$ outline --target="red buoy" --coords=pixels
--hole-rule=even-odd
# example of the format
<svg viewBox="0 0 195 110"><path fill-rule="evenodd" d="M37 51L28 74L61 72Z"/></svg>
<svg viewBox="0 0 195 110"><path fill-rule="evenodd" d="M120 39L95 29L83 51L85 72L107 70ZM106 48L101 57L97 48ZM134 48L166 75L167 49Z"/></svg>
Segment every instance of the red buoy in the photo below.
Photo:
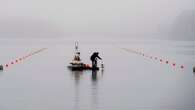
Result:
<svg viewBox="0 0 195 110"><path fill-rule="evenodd" d="M184 67L182 64L181 66L182 70Z"/></svg>
<svg viewBox="0 0 195 110"><path fill-rule="evenodd" d="M160 62L162 62L162 59L160 59Z"/></svg>
<svg viewBox="0 0 195 110"><path fill-rule="evenodd" d="M6 64L6 67L8 67L8 64Z"/></svg>
<svg viewBox="0 0 195 110"><path fill-rule="evenodd" d="M14 64L14 62L11 62L11 64Z"/></svg>
<svg viewBox="0 0 195 110"><path fill-rule="evenodd" d="M173 62L173 66L176 66L175 62L174 64Z"/></svg>
<svg viewBox="0 0 195 110"><path fill-rule="evenodd" d="M15 60L16 64L18 61L19 60Z"/></svg>
<svg viewBox="0 0 195 110"><path fill-rule="evenodd" d="M168 61L166 61L166 64L168 64Z"/></svg>

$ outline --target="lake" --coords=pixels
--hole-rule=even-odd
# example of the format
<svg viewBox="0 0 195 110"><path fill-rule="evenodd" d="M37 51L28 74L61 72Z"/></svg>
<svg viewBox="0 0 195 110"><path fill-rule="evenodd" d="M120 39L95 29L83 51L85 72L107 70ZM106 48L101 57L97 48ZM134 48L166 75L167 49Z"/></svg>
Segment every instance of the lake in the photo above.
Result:
<svg viewBox="0 0 195 110"><path fill-rule="evenodd" d="M90 56L93 52L98 51L103 59L104 68L97 71L72 71L67 68L74 55L74 39L24 39L0 39L0 48L1 52L0 57L0 63L4 65L9 64L9 67L5 68L5 70L0 72L0 110L82 110L195 110L195 75L192 70L193 66L195 66L195 41L175 41L169 40L147 39L110 39L109 38L105 40L79 40L79 49L81 53L81 58L83 62L90 64ZM10 63L15 60L41 48L47 48L46 50L31 56L19 62L10 65ZM144 53L144 56L127 51L127 49ZM168 64L164 63L169 60ZM176 66L172 66L174 62ZM158 57L158 59L153 58Z"/></svg>

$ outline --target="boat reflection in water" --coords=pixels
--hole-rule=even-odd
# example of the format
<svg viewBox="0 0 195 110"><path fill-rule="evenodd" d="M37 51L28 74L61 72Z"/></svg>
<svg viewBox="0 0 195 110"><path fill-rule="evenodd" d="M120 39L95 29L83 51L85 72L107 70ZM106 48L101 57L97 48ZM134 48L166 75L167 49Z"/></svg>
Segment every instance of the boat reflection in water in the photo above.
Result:
<svg viewBox="0 0 195 110"><path fill-rule="evenodd" d="M96 81L95 82L98 81L99 78L103 77L103 75L104 71L102 70L93 70L89 71L91 70L83 71L78 70L72 71L70 69L71 75L74 79L76 83L79 83L80 80L83 75L88 75L89 72L91 75L91 81L94 81L92 82Z"/></svg>
<svg viewBox="0 0 195 110"><path fill-rule="evenodd" d="M98 71L100 70L92 70L92 74L91 77L92 81L97 81L99 77L100 78L103 77L104 70L102 69L103 70Z"/></svg>
<svg viewBox="0 0 195 110"><path fill-rule="evenodd" d="M83 75L83 71L71 71L71 74L75 81L75 84L78 84L80 79L82 76Z"/></svg>
<svg viewBox="0 0 195 110"><path fill-rule="evenodd" d="M91 79L92 77L92 81L97 81L97 71L96 70L92 70L92 75Z"/></svg>
<svg viewBox="0 0 195 110"><path fill-rule="evenodd" d="M73 79L75 83L74 94L74 99L73 97L74 104L74 108L75 110L79 110L80 108L88 109L98 109L100 104L99 105L100 100L99 102L98 85L99 87L98 83L99 79L101 79L103 75L103 70L97 70L89 71L91 70L84 71L80 71L76 70L78 71L69 71L71 72L71 76ZM83 105L87 103L85 102L83 102L84 99L88 99L86 98L90 99L90 102L88 102L90 104L87 104L88 105L87 108L85 107L87 106L83 107L85 106ZM90 85L87 84L89 83Z"/></svg>

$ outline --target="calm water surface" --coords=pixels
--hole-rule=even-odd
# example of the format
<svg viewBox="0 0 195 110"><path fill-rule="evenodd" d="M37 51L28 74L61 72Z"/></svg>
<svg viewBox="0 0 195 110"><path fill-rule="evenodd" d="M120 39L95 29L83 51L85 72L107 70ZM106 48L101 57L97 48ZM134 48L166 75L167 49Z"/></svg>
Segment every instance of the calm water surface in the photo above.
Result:
<svg viewBox="0 0 195 110"><path fill-rule="evenodd" d="M99 51L104 62L105 68L96 72L88 71L69 71L66 66L72 59L74 52L74 41L58 40L14 40L4 39L0 41L0 48L1 52L0 57L0 63L5 64L32 51L45 47L49 48L48 49L27 59L20 63L12 65L4 71L0 73L0 110L80 110L195 110L195 74L193 74L192 69L193 65L195 65L195 42L191 41L171 41L165 40L161 41L157 40L148 40L104 41L81 41L79 46L81 53L81 57L84 62L90 63L89 57L93 51ZM121 50L121 47L131 49L142 51L151 55L159 56L170 60L178 64L182 64L186 67L183 70L177 67L175 68L169 65L134 54Z"/></svg>

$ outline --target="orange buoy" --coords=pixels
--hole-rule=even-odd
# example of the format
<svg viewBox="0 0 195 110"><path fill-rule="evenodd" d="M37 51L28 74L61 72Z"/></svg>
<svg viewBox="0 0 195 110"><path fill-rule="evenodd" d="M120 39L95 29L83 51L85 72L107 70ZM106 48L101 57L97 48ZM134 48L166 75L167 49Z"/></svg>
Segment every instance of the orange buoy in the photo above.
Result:
<svg viewBox="0 0 195 110"><path fill-rule="evenodd" d="M86 64L86 67L90 67L90 65L88 64Z"/></svg>

